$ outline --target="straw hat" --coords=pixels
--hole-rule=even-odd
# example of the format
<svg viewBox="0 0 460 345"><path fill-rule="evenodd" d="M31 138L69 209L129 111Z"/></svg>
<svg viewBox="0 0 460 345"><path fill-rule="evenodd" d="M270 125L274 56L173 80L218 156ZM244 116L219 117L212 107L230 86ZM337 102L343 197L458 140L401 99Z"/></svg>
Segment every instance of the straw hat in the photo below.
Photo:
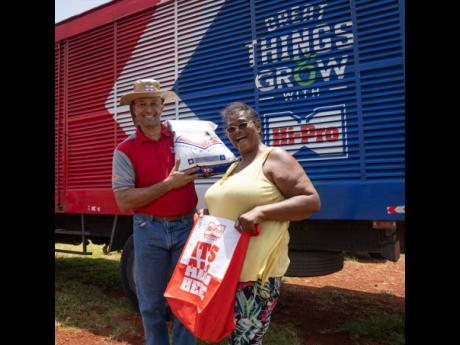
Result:
<svg viewBox="0 0 460 345"><path fill-rule="evenodd" d="M154 79L141 79L134 82L133 91L126 94L121 97L120 102L121 105L129 105L134 100L140 98L153 97L158 96L163 98L165 103L171 102L175 100L176 94L172 91L163 91L160 89L160 85L158 81Z"/></svg>

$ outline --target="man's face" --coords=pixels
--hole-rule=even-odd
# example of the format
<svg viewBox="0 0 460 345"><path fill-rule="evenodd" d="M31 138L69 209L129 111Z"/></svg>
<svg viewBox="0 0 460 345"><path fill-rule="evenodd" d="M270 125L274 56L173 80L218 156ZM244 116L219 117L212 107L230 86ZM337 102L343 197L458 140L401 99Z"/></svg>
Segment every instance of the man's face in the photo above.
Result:
<svg viewBox="0 0 460 345"><path fill-rule="evenodd" d="M152 129L160 126L161 120L160 121L161 114L163 110L163 103L161 97L151 97L147 98L141 98L134 100L133 110L135 117L136 124L142 128L140 129Z"/></svg>

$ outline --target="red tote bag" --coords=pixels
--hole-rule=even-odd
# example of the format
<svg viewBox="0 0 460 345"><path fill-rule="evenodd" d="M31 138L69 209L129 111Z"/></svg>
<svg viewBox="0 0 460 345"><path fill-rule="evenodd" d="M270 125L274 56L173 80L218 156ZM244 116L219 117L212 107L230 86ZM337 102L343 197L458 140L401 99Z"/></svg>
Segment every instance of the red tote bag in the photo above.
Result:
<svg viewBox="0 0 460 345"><path fill-rule="evenodd" d="M204 216L197 219L172 275L164 294L173 313L191 332L196 337L207 342L218 342L230 335L234 328L234 313L235 293L249 242L250 236L258 235L261 227L257 225L255 234L244 233L240 234L234 227L234 221L223 218L210 216Z"/></svg>

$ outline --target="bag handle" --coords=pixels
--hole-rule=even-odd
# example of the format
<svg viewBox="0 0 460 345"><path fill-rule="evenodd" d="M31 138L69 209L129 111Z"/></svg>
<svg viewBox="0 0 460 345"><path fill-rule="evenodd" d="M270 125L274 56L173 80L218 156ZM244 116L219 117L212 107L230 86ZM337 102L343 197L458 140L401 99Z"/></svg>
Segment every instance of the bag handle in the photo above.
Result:
<svg viewBox="0 0 460 345"><path fill-rule="evenodd" d="M254 237L259 235L262 229L261 224L256 224L255 227L255 231L251 232L243 232L243 235L246 235L250 237Z"/></svg>

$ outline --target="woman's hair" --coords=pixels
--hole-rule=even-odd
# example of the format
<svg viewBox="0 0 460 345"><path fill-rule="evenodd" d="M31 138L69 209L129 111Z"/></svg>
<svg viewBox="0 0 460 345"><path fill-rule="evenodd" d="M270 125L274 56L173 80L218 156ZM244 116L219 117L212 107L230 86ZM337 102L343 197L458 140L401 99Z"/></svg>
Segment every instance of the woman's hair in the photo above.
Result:
<svg viewBox="0 0 460 345"><path fill-rule="evenodd" d="M234 115L240 115L241 112L244 112L244 115L246 115L248 119L258 123L260 124L260 119L256 111L250 106L246 104L239 102L233 102L227 106L222 110L221 115L224 125L228 123L229 118Z"/></svg>

